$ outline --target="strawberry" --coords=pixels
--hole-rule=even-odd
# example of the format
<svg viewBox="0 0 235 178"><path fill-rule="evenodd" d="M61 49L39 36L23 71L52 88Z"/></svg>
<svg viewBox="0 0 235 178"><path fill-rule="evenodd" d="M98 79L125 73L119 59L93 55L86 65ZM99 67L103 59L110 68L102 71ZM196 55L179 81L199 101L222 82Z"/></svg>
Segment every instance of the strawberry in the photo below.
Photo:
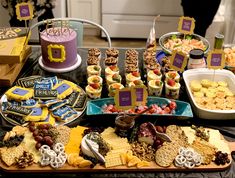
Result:
<svg viewBox="0 0 235 178"><path fill-rule="evenodd" d="M94 89L99 89L100 87L101 86L97 83L93 83L89 85Z"/></svg>
<svg viewBox="0 0 235 178"><path fill-rule="evenodd" d="M139 72L135 71L131 73L133 74L132 75L136 77L139 77L140 76Z"/></svg>
<svg viewBox="0 0 235 178"><path fill-rule="evenodd" d="M165 114L170 114L171 113L171 109L169 107L165 107L163 111L164 111Z"/></svg>
<svg viewBox="0 0 235 178"><path fill-rule="evenodd" d="M159 75L161 75L161 72L157 69L155 69L153 70L154 74Z"/></svg>
<svg viewBox="0 0 235 178"><path fill-rule="evenodd" d="M172 110L176 109L177 106L175 101L171 101L169 105L169 108Z"/></svg>
<svg viewBox="0 0 235 178"><path fill-rule="evenodd" d="M109 67L112 71L116 71L116 66L111 66Z"/></svg>
<svg viewBox="0 0 235 178"><path fill-rule="evenodd" d="M167 84L173 87L175 85L175 81L173 79L169 79L167 82Z"/></svg>

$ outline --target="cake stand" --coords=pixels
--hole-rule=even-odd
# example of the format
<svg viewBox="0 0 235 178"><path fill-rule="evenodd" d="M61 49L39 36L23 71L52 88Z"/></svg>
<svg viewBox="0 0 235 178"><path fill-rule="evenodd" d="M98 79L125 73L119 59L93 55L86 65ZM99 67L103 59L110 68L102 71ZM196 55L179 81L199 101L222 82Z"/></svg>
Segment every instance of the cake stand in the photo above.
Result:
<svg viewBox="0 0 235 178"><path fill-rule="evenodd" d="M76 63L73 65L69 67L63 68L57 68L49 67L44 64L43 64L42 60L43 60L41 55L39 58L39 64L41 68L47 71L55 73L60 73L69 72L77 68L81 65L82 60L79 54L77 54Z"/></svg>

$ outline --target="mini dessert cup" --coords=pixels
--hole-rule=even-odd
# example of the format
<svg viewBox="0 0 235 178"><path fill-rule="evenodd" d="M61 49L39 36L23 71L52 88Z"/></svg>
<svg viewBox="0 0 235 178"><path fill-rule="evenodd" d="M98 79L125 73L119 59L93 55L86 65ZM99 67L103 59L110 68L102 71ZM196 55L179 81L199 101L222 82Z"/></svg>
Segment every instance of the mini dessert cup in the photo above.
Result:
<svg viewBox="0 0 235 178"><path fill-rule="evenodd" d="M89 49L88 50L88 56L95 56L99 58L100 60L101 56L101 51L97 48L91 48Z"/></svg>
<svg viewBox="0 0 235 178"><path fill-rule="evenodd" d="M149 70L147 74L147 81L154 80L161 80L162 76L161 71L158 69L154 69L156 70Z"/></svg>
<svg viewBox="0 0 235 178"><path fill-rule="evenodd" d="M125 57L128 58L129 57L133 57L138 59L138 55L139 55L138 51L137 51L134 49L128 49L125 53Z"/></svg>
<svg viewBox="0 0 235 178"><path fill-rule="evenodd" d="M121 83L122 78L121 75L117 74L112 74L114 75L108 75L106 78L106 82L107 86L108 86L114 83Z"/></svg>
<svg viewBox="0 0 235 178"><path fill-rule="evenodd" d="M112 66L117 65L118 61L118 58L110 56L111 57L107 57L104 61L105 61L105 66Z"/></svg>
<svg viewBox="0 0 235 178"><path fill-rule="evenodd" d="M94 83L96 84L91 84L87 85L85 89L87 94L89 98L93 99L97 99L101 97L102 87L103 86L98 83Z"/></svg>
<svg viewBox="0 0 235 178"><path fill-rule="evenodd" d="M110 57L118 58L119 54L119 50L118 50L114 48L110 48L106 50L106 54L107 58Z"/></svg>
<svg viewBox="0 0 235 178"><path fill-rule="evenodd" d="M120 83L114 83L110 85L109 84L108 92L109 90L109 94L107 94L111 97L114 97L117 90L120 89L124 88L124 86Z"/></svg>
<svg viewBox="0 0 235 178"><path fill-rule="evenodd" d="M141 80L141 77L139 72L133 72L126 74L126 85L128 86L130 82L132 82L136 80Z"/></svg>
<svg viewBox="0 0 235 178"><path fill-rule="evenodd" d="M162 95L163 83L161 80L157 79L158 80L150 80L148 83L148 91L150 96L160 96Z"/></svg>
<svg viewBox="0 0 235 178"><path fill-rule="evenodd" d="M88 66L91 65L100 65L100 59L98 57L94 56L88 56L87 60L87 64Z"/></svg>
<svg viewBox="0 0 235 178"><path fill-rule="evenodd" d="M132 64L136 66L138 66L138 58L130 56L128 57L126 57L125 62L127 64Z"/></svg>
<svg viewBox="0 0 235 178"><path fill-rule="evenodd" d="M150 70L156 70L156 69L160 70L161 68L160 64L156 62L153 62L146 65L146 70L147 74Z"/></svg>
<svg viewBox="0 0 235 178"><path fill-rule="evenodd" d="M165 74L166 79L165 77L165 79L167 83L169 79L173 79L174 81L178 83L180 80L180 76L177 71L170 71Z"/></svg>
<svg viewBox="0 0 235 178"><path fill-rule="evenodd" d="M93 76L91 75L96 75L100 76L101 74L101 67L97 65L89 65L91 66L87 66L87 73L88 77Z"/></svg>
<svg viewBox="0 0 235 178"><path fill-rule="evenodd" d="M94 75L89 77L88 78L87 80L88 84L93 84L97 83L101 85L102 85L103 81L103 79L99 76Z"/></svg>
<svg viewBox="0 0 235 178"><path fill-rule="evenodd" d="M118 66L114 65L115 66L107 66L105 69L105 76L116 74L119 74L119 70Z"/></svg>
<svg viewBox="0 0 235 178"><path fill-rule="evenodd" d="M142 80L135 80L131 82L130 82L128 86L130 87L139 86L143 86L144 84Z"/></svg>
<svg viewBox="0 0 235 178"><path fill-rule="evenodd" d="M134 64L127 64L126 62L125 67L125 72L127 73L138 72L138 65Z"/></svg>
<svg viewBox="0 0 235 178"><path fill-rule="evenodd" d="M180 83L176 82L172 79L170 79L166 82L165 83L165 95L167 98L174 99L179 99Z"/></svg>

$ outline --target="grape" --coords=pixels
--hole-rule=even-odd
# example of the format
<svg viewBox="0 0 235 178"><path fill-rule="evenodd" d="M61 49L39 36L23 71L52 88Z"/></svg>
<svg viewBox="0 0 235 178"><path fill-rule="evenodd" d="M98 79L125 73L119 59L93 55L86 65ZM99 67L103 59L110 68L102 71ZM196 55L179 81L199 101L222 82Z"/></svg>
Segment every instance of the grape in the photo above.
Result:
<svg viewBox="0 0 235 178"><path fill-rule="evenodd" d="M30 126L35 126L35 123L34 122L30 122L29 125Z"/></svg>
<svg viewBox="0 0 235 178"><path fill-rule="evenodd" d="M40 131L44 134L42 135L47 135L48 134L48 130L46 129L42 129L42 131Z"/></svg>
<svg viewBox="0 0 235 178"><path fill-rule="evenodd" d="M52 146L53 144L53 140L52 139L48 139L47 138L46 143L48 146Z"/></svg>
<svg viewBox="0 0 235 178"><path fill-rule="evenodd" d="M42 142L43 141L43 137L38 135L38 136L35 137L35 140L39 142Z"/></svg>
<svg viewBox="0 0 235 178"><path fill-rule="evenodd" d="M39 142L37 142L35 146L36 149L38 149L43 145Z"/></svg>
<svg viewBox="0 0 235 178"><path fill-rule="evenodd" d="M32 132L34 132L36 130L35 126L29 126L29 130Z"/></svg>
<svg viewBox="0 0 235 178"><path fill-rule="evenodd" d="M39 135L39 130L37 128L35 131L34 129L33 136L35 137Z"/></svg>
<svg viewBox="0 0 235 178"><path fill-rule="evenodd" d="M43 139L43 141L47 143L48 140L52 140L53 139L49 136L45 136Z"/></svg>

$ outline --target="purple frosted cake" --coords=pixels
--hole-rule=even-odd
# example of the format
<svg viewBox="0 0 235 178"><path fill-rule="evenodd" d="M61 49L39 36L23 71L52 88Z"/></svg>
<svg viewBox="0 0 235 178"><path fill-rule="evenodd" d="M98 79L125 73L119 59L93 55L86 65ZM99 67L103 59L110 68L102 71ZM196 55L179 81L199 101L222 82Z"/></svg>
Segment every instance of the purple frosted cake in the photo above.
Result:
<svg viewBox="0 0 235 178"><path fill-rule="evenodd" d="M75 31L71 29L58 27L56 28L51 28L47 29L42 32L41 31L40 37L42 56L42 63L46 66L51 68L62 69L70 67L74 65L77 61L77 35Z"/></svg>

